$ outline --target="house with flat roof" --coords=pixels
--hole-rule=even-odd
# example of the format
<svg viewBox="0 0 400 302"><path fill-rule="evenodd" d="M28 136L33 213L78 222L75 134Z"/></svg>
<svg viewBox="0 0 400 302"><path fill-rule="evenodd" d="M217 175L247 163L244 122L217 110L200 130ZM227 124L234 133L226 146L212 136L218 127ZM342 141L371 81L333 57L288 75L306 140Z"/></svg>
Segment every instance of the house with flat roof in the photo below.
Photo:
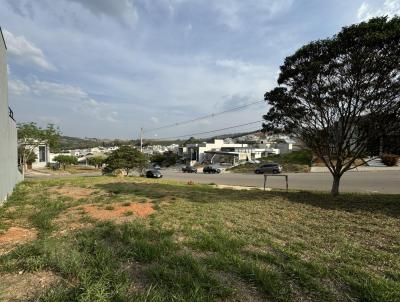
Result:
<svg viewBox="0 0 400 302"><path fill-rule="evenodd" d="M23 179L22 175L18 169L17 135L17 129L14 114L9 106L8 99L8 76L7 71L6 50L7 50L5 41L0 27L0 109L0 205L12 191L15 185Z"/></svg>

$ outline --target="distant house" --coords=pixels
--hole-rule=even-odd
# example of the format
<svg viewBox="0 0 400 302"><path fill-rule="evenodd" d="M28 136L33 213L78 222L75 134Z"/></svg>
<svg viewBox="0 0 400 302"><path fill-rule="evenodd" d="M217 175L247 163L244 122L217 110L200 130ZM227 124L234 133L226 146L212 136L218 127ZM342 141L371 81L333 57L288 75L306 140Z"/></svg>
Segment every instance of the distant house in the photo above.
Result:
<svg viewBox="0 0 400 302"><path fill-rule="evenodd" d="M40 145L33 149L33 153L36 155L36 159L35 162L32 163L30 167L29 167L29 164L28 167L29 168L35 169L36 168L41 168L46 167L46 166L50 161L50 150L48 144L44 143L40 144Z"/></svg>
<svg viewBox="0 0 400 302"><path fill-rule="evenodd" d="M8 81L7 74L6 51L6 46L3 35L0 27L0 106L0 205L12 191L14 187L23 177L18 168L17 136L17 130L13 112L10 108L8 102Z"/></svg>

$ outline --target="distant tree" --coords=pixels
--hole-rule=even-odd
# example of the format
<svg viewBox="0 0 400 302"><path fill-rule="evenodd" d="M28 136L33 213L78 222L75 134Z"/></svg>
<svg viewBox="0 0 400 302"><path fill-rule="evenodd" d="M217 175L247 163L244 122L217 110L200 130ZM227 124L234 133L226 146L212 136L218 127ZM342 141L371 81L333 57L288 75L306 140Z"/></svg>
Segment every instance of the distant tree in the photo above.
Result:
<svg viewBox="0 0 400 302"><path fill-rule="evenodd" d="M144 154L138 150L132 147L128 146L122 146L117 150L113 151L107 158L104 162L106 166L102 169L104 173L111 173L119 169L125 170L127 176L131 170L136 170L140 171L145 168L148 162L148 158Z"/></svg>
<svg viewBox="0 0 400 302"><path fill-rule="evenodd" d="M28 159L32 159L32 154L34 154L34 151L39 145L46 144L50 147L51 150L56 150L58 149L60 134L59 128L52 124L48 124L46 128L44 129L40 127L35 123L31 122L32 123L22 123L17 125L18 131L18 141L19 161L22 167L23 174L26 170L26 166L28 162Z"/></svg>
<svg viewBox="0 0 400 302"><path fill-rule="evenodd" d="M265 117L264 130L294 134L323 161L333 176L332 195L338 195L341 176L353 166L356 160L366 153L368 138L379 138L386 127L386 122L382 118L390 116L399 117L400 110L400 17L389 18L382 17L345 28L334 37L313 42L300 48L294 55L287 57L280 71L278 82L280 86L265 94L265 99L271 107ZM385 127L375 127L379 124Z"/></svg>
<svg viewBox="0 0 400 302"><path fill-rule="evenodd" d="M190 137L189 139L185 141L182 145L185 146L188 144L195 144L199 142L199 140L193 137Z"/></svg>
<svg viewBox="0 0 400 302"><path fill-rule="evenodd" d="M78 164L78 160L76 157L68 155L59 155L55 157L54 160L55 161L60 164L63 168L63 170L65 170L67 165L74 165Z"/></svg>
<svg viewBox="0 0 400 302"><path fill-rule="evenodd" d="M103 164L105 160L105 157L99 156L95 156L93 157L89 157L88 160L88 164L96 167L97 168L101 168L101 167Z"/></svg>
<svg viewBox="0 0 400 302"><path fill-rule="evenodd" d="M179 158L179 156L175 153L171 151L167 151L162 154L155 154L150 157L151 162L159 164L161 166L171 166L176 164L176 162Z"/></svg>
<svg viewBox="0 0 400 302"><path fill-rule="evenodd" d="M26 164L30 165L37 161L37 155L34 153L30 153L30 154L26 159ZM18 158L21 158L22 156L22 154L21 154L23 150L22 148L18 148Z"/></svg>

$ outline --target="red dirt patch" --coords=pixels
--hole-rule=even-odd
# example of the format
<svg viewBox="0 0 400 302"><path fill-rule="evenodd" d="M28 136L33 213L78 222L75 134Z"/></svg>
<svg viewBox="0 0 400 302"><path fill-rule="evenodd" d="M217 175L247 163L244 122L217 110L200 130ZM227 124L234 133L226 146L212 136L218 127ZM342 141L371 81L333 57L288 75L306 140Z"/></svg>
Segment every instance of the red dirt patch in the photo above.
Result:
<svg viewBox="0 0 400 302"><path fill-rule="evenodd" d="M10 227L7 231L0 233L0 256L8 253L14 249L20 244L35 240L37 237L37 233L38 233L35 229L31 229L19 227ZM1 286L1 281L0 284Z"/></svg>
<svg viewBox="0 0 400 302"><path fill-rule="evenodd" d="M7 244L24 243L30 241L35 240L37 236L37 231L34 229L30 229L18 227L10 227L5 233L1 234L0 235L0 244Z"/></svg>
<svg viewBox="0 0 400 302"><path fill-rule="evenodd" d="M44 272L31 273L7 274L0 275L1 284L2 290L2 294L0 294L0 301L29 301L33 299L37 294L46 289L50 287L50 285L61 279L60 277L51 272L42 271Z"/></svg>
<svg viewBox="0 0 400 302"><path fill-rule="evenodd" d="M84 188L71 186L64 186L66 187L57 188L53 188L48 191L53 192L76 199L87 198L91 196L95 191L91 189Z"/></svg>
<svg viewBox="0 0 400 302"><path fill-rule="evenodd" d="M83 211L90 216L95 219L104 220L111 220L125 218L129 220L132 216L146 217L151 214L155 211L153 208L151 203L133 203L129 205L120 204L116 204L102 205L104 207L99 207L99 205L93 204L81 205L77 207L71 208L71 210L79 211ZM133 215L128 215L131 213Z"/></svg>

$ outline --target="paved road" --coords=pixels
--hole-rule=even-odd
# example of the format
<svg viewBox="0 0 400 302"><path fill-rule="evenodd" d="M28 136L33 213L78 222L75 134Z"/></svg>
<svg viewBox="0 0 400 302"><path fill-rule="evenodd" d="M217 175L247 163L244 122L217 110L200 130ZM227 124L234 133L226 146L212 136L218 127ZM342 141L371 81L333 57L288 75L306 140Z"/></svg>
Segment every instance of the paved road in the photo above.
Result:
<svg viewBox="0 0 400 302"><path fill-rule="evenodd" d="M380 193L387 194L400 194L400 171L388 171L386 172L347 172L342 178L340 191L345 192ZM198 173L199 174L189 174L168 170L162 170L164 178L183 181L191 180L198 183L213 183L225 185L235 185L261 187L263 186L263 175L249 174L225 173L219 175ZM331 173L288 173L289 177L289 189L317 190L322 191L330 191L332 180ZM285 182L283 177L269 177L267 187L278 188L285 188Z"/></svg>

